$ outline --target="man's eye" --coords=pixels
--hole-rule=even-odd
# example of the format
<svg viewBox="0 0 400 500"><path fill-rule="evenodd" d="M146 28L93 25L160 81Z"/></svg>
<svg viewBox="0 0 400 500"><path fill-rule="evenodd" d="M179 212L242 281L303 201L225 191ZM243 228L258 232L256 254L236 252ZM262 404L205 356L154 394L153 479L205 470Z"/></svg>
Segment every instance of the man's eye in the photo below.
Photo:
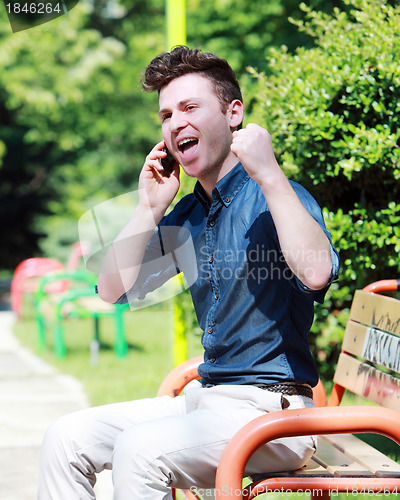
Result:
<svg viewBox="0 0 400 500"><path fill-rule="evenodd" d="M165 114L167 115L163 115L162 118L162 122L166 121L167 120L171 117L171 114Z"/></svg>

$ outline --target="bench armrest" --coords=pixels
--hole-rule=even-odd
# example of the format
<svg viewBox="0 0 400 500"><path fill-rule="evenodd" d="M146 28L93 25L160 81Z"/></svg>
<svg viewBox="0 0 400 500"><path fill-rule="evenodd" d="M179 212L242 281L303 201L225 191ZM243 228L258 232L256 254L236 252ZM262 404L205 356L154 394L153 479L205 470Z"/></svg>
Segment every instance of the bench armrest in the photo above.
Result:
<svg viewBox="0 0 400 500"><path fill-rule="evenodd" d="M190 359L174 368L165 378L158 389L157 396L163 396L168 395L172 397L179 395L183 388L192 380L200 378L197 371L199 364L203 362L203 356L199 356Z"/></svg>
<svg viewBox="0 0 400 500"><path fill-rule="evenodd" d="M165 378L158 389L157 396L169 395L173 397L177 396L190 381L201 378L198 374L198 367L204 360L203 356L198 356L188 360L174 368ZM321 380L319 380L317 386L313 388L313 393L314 401L316 406L327 406L327 399L326 392Z"/></svg>
<svg viewBox="0 0 400 500"><path fill-rule="evenodd" d="M328 405L326 391L321 379L319 379L317 384L313 389L313 395L314 403L316 407L323 407Z"/></svg>
<svg viewBox="0 0 400 500"><path fill-rule="evenodd" d="M242 499L242 481L245 468L247 463L256 450L266 443L275 439L292 436L363 432L371 432L385 435L400 444L400 436L399 415L396 411L380 407L350 406L348 407L332 407L310 408L295 410L285 410L272 413L259 417L244 426L230 441L224 451L218 466L216 478L216 499ZM228 496L221 493L231 492Z"/></svg>
<svg viewBox="0 0 400 500"><path fill-rule="evenodd" d="M400 279L388 279L386 280L382 280L375 282L372 283L364 287L363 290L370 293L378 293L384 291L400 291Z"/></svg>

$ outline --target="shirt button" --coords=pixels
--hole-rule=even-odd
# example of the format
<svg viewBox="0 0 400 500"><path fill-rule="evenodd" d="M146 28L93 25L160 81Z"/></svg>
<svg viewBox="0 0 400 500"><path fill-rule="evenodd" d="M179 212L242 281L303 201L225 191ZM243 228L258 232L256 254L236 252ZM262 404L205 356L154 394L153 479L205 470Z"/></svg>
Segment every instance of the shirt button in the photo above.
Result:
<svg viewBox="0 0 400 500"><path fill-rule="evenodd" d="M208 330L208 333L211 334L213 333L213 328L210 327Z"/></svg>
<svg viewBox="0 0 400 500"><path fill-rule="evenodd" d="M215 300L218 300L219 299L219 295L216 293L214 297L215 297Z"/></svg>
<svg viewBox="0 0 400 500"><path fill-rule="evenodd" d="M215 224L215 220L214 222L213 220L209 222L209 224L212 228Z"/></svg>
<svg viewBox="0 0 400 500"><path fill-rule="evenodd" d="M228 197L226 197L225 200L226 203L230 203L231 199Z"/></svg>
<svg viewBox="0 0 400 500"><path fill-rule="evenodd" d="M210 256L209 259L209 263L213 263L214 260L212 256Z"/></svg>
<svg viewBox="0 0 400 500"><path fill-rule="evenodd" d="M210 362L213 363L216 361L216 358L210 358Z"/></svg>

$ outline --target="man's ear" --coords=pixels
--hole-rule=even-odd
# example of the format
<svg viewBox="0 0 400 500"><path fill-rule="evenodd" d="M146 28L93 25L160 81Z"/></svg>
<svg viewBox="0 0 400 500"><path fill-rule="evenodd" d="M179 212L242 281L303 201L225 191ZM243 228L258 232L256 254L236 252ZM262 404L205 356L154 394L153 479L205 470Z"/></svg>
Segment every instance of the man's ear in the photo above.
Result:
<svg viewBox="0 0 400 500"><path fill-rule="evenodd" d="M244 109L243 104L240 100L236 99L231 102L228 107L227 113L229 120L230 128L235 129L243 122L244 114Z"/></svg>

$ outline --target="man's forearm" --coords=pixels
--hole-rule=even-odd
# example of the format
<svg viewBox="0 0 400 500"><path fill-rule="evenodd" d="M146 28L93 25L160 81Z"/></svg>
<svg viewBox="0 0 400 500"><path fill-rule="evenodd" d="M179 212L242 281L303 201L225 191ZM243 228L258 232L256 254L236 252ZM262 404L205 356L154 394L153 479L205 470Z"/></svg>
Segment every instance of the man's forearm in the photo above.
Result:
<svg viewBox="0 0 400 500"><path fill-rule="evenodd" d="M161 219L163 214L154 212L150 208L144 207L139 205L129 222L117 237L109 249L104 260L98 281L98 291L101 298L107 302L114 303L135 284L143 259L146 247L157 225Z"/></svg>
<svg viewBox="0 0 400 500"><path fill-rule="evenodd" d="M290 268L303 284L312 289L320 289L326 285L330 276L332 265L330 254L330 242L320 226L305 208L282 171L278 171L277 176L260 185L265 197L276 228L281 249L287 263Z"/></svg>

